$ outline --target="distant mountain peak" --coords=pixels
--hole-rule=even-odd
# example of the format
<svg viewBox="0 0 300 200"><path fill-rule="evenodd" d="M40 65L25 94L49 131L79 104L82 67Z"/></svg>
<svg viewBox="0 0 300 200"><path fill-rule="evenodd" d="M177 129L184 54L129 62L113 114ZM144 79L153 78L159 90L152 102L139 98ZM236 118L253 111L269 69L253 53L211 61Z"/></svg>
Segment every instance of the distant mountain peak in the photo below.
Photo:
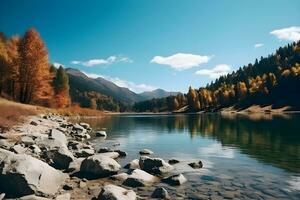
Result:
<svg viewBox="0 0 300 200"><path fill-rule="evenodd" d="M144 100L147 100L155 98L162 98L170 96L175 96L179 94L181 92L169 92L164 90L160 88L150 91L148 91L138 94L144 98Z"/></svg>

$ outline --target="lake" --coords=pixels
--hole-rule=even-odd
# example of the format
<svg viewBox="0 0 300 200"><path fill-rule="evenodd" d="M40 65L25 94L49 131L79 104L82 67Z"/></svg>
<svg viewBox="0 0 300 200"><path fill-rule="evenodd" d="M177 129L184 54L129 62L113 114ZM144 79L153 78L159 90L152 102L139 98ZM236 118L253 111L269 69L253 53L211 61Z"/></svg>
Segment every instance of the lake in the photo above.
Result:
<svg viewBox="0 0 300 200"><path fill-rule="evenodd" d="M216 199L221 198L256 199L300 199L300 115L243 114L196 114L194 115L114 115L101 118L88 118L80 120L90 123L94 129L106 129L108 136L105 141L95 137L90 140L97 147L109 147L126 151L129 156L118 160L122 166L134 159L139 158L138 152L142 149L147 148L155 152L153 157L160 157L167 161L172 158L180 160L179 164L174 165L176 171L184 174L188 180L186 184L175 188L160 184L168 188L171 194L177 195L175 199L199 199L204 198ZM200 160L204 163L203 169L192 169L187 163Z"/></svg>

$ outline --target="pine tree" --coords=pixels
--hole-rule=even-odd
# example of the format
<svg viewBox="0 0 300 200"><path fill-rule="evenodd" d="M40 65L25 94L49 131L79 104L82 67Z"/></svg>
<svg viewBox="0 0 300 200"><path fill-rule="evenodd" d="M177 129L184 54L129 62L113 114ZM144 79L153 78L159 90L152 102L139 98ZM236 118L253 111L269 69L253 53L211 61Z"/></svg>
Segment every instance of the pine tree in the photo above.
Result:
<svg viewBox="0 0 300 200"><path fill-rule="evenodd" d="M69 79L67 74L61 65L56 72L56 74L53 82L56 99L56 106L62 108L62 107L66 107L70 104L69 89ZM53 69L52 70L53 72Z"/></svg>

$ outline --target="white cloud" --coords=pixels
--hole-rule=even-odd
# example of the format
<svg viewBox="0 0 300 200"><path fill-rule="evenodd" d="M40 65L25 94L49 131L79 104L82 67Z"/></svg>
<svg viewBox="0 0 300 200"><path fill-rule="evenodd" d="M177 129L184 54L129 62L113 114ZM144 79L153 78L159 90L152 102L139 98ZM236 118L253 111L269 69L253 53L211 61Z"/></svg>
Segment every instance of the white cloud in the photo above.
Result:
<svg viewBox="0 0 300 200"><path fill-rule="evenodd" d="M108 65L120 62L132 63L133 61L127 57L122 56L118 55L119 56L111 56L105 59L92 59L85 61L81 61L77 60L71 61L71 64L87 66L87 67L91 67L97 65Z"/></svg>
<svg viewBox="0 0 300 200"><path fill-rule="evenodd" d="M199 66L200 64L207 63L211 58L211 56L205 56L190 54L180 53L178 53L167 57L157 56L156 56L149 62L153 63L165 65L169 65L172 68L179 71L189 69L193 67Z"/></svg>
<svg viewBox="0 0 300 200"><path fill-rule="evenodd" d="M259 48L265 45L261 43L258 43L254 45L254 48Z"/></svg>
<svg viewBox="0 0 300 200"><path fill-rule="evenodd" d="M141 84L137 84L133 82L121 79L117 77L113 77L102 75L97 74L93 73L89 73L83 72L85 74L89 77L92 78L96 78L100 77L112 82L120 87L124 87L129 89L134 92L139 93L146 91L151 91L157 89L156 87L142 83Z"/></svg>
<svg viewBox="0 0 300 200"><path fill-rule="evenodd" d="M294 26L290 27L281 29L274 30L269 33L272 34L276 36L278 38L282 40L296 41L300 40L300 27L298 26Z"/></svg>
<svg viewBox="0 0 300 200"><path fill-rule="evenodd" d="M198 75L209 76L211 78L217 78L223 75L224 75L228 74L231 70L231 67L229 65L225 64L218 64L220 65L216 65L214 68L210 69L203 69L196 71L197 76Z"/></svg>
<svg viewBox="0 0 300 200"><path fill-rule="evenodd" d="M60 66L65 67L63 64L56 62L54 62L53 65L55 68L59 68Z"/></svg>

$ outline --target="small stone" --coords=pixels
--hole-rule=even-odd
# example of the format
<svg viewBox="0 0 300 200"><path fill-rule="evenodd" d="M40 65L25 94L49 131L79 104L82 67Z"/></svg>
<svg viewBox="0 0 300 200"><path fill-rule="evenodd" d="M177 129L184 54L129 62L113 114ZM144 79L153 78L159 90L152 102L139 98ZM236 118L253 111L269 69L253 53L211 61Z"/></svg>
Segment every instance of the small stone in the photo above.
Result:
<svg viewBox="0 0 300 200"><path fill-rule="evenodd" d="M119 150L115 150L113 151L118 153L120 157L124 157L128 155L127 154L125 151Z"/></svg>
<svg viewBox="0 0 300 200"><path fill-rule="evenodd" d="M24 136L21 138L21 142L25 144L27 146L34 144L34 140L30 137L28 136Z"/></svg>
<svg viewBox="0 0 300 200"><path fill-rule="evenodd" d="M126 173L121 173L119 174L118 174L111 176L111 179L115 180L124 181L128 178L129 175Z"/></svg>
<svg viewBox="0 0 300 200"><path fill-rule="evenodd" d="M141 155L149 155L154 153L150 150L148 149L144 149L139 152Z"/></svg>
<svg viewBox="0 0 300 200"><path fill-rule="evenodd" d="M86 129L89 129L90 127L91 126L87 123L85 123L81 122L80 124L79 122L79 125Z"/></svg>
<svg viewBox="0 0 300 200"><path fill-rule="evenodd" d="M27 149L25 148L20 144L16 145L12 147L12 151L18 154L22 154L26 152Z"/></svg>
<svg viewBox="0 0 300 200"><path fill-rule="evenodd" d="M178 175L173 175L165 179L163 179L163 182L170 184L168 185L174 185L172 186L179 185L180 185L186 182L188 180L181 174L176 174Z"/></svg>
<svg viewBox="0 0 300 200"><path fill-rule="evenodd" d="M136 194L134 191L130 190L128 190L124 188L118 186L112 185L108 185L104 186L98 197L99 200L136 200Z"/></svg>
<svg viewBox="0 0 300 200"><path fill-rule="evenodd" d="M70 193L67 193L59 195L54 199L57 200L70 200L71 196L71 194Z"/></svg>
<svg viewBox="0 0 300 200"><path fill-rule="evenodd" d="M104 153L109 152L113 152L113 150L107 147L103 147L105 148L100 148L98 151L98 153Z"/></svg>
<svg viewBox="0 0 300 200"><path fill-rule="evenodd" d="M176 164L180 162L180 161L175 159L171 159L167 162L170 164Z"/></svg>
<svg viewBox="0 0 300 200"><path fill-rule="evenodd" d="M38 124L38 122L36 121L32 121L31 120L30 125L37 126Z"/></svg>
<svg viewBox="0 0 300 200"><path fill-rule="evenodd" d="M107 136L106 131L97 131L96 134L97 137L106 137Z"/></svg>
<svg viewBox="0 0 300 200"><path fill-rule="evenodd" d="M132 160L130 163L129 163L124 166L125 169L139 169L140 168L139 164L139 160L137 159Z"/></svg>
<svg viewBox="0 0 300 200"><path fill-rule="evenodd" d="M80 181L79 184L80 189L81 188L85 188L86 186L86 182Z"/></svg>
<svg viewBox="0 0 300 200"><path fill-rule="evenodd" d="M203 167L203 165L202 161L198 161L200 162L195 163L197 162L189 163L188 165L195 169L198 169Z"/></svg>
<svg viewBox="0 0 300 200"><path fill-rule="evenodd" d="M36 144L32 145L28 148L31 149L33 153L37 154L41 153L41 149L36 145L34 145Z"/></svg>
<svg viewBox="0 0 300 200"><path fill-rule="evenodd" d="M63 187L64 190L72 190L73 188L74 187L68 184L65 184Z"/></svg>
<svg viewBox="0 0 300 200"><path fill-rule="evenodd" d="M171 199L166 189L162 187L159 187L155 189L151 196L153 198L167 199Z"/></svg>

